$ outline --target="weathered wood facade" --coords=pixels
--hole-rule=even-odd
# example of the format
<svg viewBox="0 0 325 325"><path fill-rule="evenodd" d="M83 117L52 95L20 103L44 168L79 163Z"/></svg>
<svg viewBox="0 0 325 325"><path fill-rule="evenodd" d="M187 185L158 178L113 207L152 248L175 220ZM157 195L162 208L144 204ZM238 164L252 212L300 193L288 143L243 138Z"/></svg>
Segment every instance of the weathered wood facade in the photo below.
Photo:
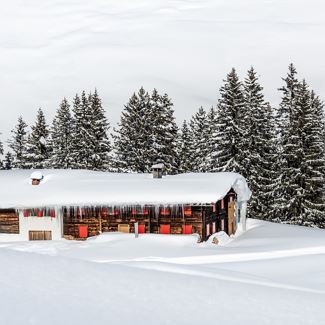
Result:
<svg viewBox="0 0 325 325"><path fill-rule="evenodd" d="M0 233L15 234L19 234L19 217L15 210L13 209L0 209Z"/></svg>
<svg viewBox="0 0 325 325"><path fill-rule="evenodd" d="M215 203L203 205L199 205L145 206L87 207L63 207L63 235L67 238L84 238L94 236L104 232L112 232L121 231L135 233L135 222L139 225L139 233L184 234L198 233L202 241L207 240L211 234L222 230L229 234L233 234L236 230L235 209L235 193L231 190L225 198Z"/></svg>
<svg viewBox="0 0 325 325"><path fill-rule="evenodd" d="M208 204L182 205L184 204L168 205L122 206L63 207L54 209L53 208L25 209L19 212L12 209L0 210L0 233L20 234L20 223L22 228L30 227L25 232L30 240L52 240L52 232L61 227L61 236L71 239L84 239L105 232L114 232L118 231L135 233L135 223L138 223L138 233L175 234L187 234L198 233L201 241L205 241L213 234L222 230L230 235L236 231L237 223L235 208L236 194L231 190L224 198L214 203ZM43 218L42 227L41 222Z"/></svg>

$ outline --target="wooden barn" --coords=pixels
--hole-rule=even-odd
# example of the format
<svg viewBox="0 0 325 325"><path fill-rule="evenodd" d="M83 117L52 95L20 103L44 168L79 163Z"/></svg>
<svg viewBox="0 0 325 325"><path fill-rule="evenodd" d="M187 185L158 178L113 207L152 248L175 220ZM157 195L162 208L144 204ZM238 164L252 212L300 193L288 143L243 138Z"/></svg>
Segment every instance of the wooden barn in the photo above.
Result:
<svg viewBox="0 0 325 325"><path fill-rule="evenodd" d="M229 234L234 234L240 222L245 231L247 201L251 194L243 177L235 173L196 173L167 176L162 175L162 166L155 165L152 174L129 174L109 173L74 170L46 170L34 172L30 170L8 171L0 171L0 234L7 234L6 238L17 238L21 240L82 239L105 232L128 232L184 235L197 233L203 242L218 231L224 231Z"/></svg>

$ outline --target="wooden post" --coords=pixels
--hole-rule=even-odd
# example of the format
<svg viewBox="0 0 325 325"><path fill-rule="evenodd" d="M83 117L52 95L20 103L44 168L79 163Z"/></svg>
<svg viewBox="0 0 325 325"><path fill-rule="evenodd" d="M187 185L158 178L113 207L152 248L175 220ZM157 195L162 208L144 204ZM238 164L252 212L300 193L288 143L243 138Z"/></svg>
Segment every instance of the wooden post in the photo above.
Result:
<svg viewBox="0 0 325 325"><path fill-rule="evenodd" d="M99 210L98 218L99 220L99 232L102 233L102 224L101 211Z"/></svg>
<svg viewBox="0 0 325 325"><path fill-rule="evenodd" d="M204 211L202 206L201 208L202 222L202 241L206 241L206 222L205 209Z"/></svg>

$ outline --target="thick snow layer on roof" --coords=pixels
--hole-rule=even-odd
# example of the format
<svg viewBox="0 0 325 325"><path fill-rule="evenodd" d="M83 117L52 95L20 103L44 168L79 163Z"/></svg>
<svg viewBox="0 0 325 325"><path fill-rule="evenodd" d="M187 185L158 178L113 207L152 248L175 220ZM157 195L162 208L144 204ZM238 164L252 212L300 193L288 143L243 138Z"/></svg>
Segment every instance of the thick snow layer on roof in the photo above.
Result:
<svg viewBox="0 0 325 325"><path fill-rule="evenodd" d="M238 195L238 201L247 201L250 197L251 193L244 178L240 175L235 173L194 173L166 176L161 179L153 179L152 174L129 174L98 172L79 170L42 170L44 178L38 186L32 186L30 178L32 170L16 170L12 171L0 171L0 208L14 208L71 205L104 205L167 204L208 203L215 202L225 196L232 187Z"/></svg>

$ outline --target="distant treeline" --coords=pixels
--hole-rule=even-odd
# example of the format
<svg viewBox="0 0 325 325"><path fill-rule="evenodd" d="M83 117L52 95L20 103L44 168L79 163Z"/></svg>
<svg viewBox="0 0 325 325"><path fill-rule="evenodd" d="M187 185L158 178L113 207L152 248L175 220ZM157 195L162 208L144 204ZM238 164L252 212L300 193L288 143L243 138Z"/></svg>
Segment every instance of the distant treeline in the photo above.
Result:
<svg viewBox="0 0 325 325"><path fill-rule="evenodd" d="M51 125L47 124L42 109L38 110L36 120L30 129L20 116L8 142L10 150L4 154L3 147L0 141L0 155L4 155L1 165L2 169L23 168L48 168L83 169L118 172L149 172L152 165L156 163L164 163L168 174L191 172L209 172L224 171L237 172L245 176L253 193L250 203L249 216L260 219L325 228L325 141L323 103L320 99L304 80L298 80L295 67L291 64L280 91L281 101L278 107L273 107L266 101L256 72L251 68L242 82L234 69L228 74L220 90L216 107L212 107L207 111L201 106L191 119L178 126L174 116L173 103L167 94L160 95L155 88L150 94L142 88L132 95L122 111L120 121L116 129L111 129L97 91L88 94L84 91L70 102L64 98Z"/></svg>

